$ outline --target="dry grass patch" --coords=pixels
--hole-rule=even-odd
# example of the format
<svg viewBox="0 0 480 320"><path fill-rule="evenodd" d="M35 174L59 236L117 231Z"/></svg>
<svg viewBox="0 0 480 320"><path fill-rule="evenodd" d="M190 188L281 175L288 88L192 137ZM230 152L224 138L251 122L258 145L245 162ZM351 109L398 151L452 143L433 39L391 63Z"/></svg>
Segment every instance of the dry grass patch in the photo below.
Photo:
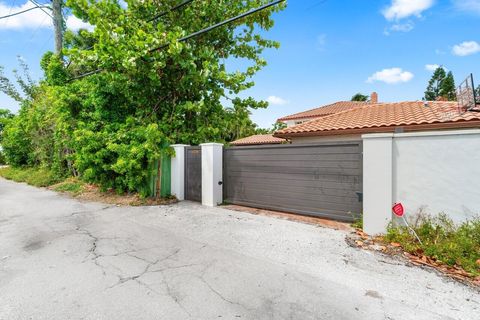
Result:
<svg viewBox="0 0 480 320"><path fill-rule="evenodd" d="M55 191L64 193L81 200L111 204L122 206L145 206L164 205L176 203L177 199L174 197L162 198L158 199L152 198L141 198L138 193L119 194L112 190L103 191L97 186L92 184L88 184L76 178L70 178L49 188Z"/></svg>

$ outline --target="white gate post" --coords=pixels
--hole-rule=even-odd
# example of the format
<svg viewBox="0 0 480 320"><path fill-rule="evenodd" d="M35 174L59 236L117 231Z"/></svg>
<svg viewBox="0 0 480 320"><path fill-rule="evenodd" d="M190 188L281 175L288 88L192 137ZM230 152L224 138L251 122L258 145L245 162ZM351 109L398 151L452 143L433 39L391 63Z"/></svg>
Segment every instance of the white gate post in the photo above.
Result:
<svg viewBox="0 0 480 320"><path fill-rule="evenodd" d="M175 155L171 159L171 193L179 200L184 200L185 198L184 190L185 174L185 149L189 145L180 144L170 145L175 151Z"/></svg>
<svg viewBox="0 0 480 320"><path fill-rule="evenodd" d="M392 219L393 183L392 179L393 173L393 165L392 161L393 155L393 151L392 147L393 141L393 134L389 133L383 133L381 134L370 134L362 135L363 143L363 229L368 234L373 235L385 233L388 225Z"/></svg>
<svg viewBox="0 0 480 320"><path fill-rule="evenodd" d="M202 204L208 206L217 206L223 202L223 144L215 143L205 143L200 145L201 146L202 168Z"/></svg>

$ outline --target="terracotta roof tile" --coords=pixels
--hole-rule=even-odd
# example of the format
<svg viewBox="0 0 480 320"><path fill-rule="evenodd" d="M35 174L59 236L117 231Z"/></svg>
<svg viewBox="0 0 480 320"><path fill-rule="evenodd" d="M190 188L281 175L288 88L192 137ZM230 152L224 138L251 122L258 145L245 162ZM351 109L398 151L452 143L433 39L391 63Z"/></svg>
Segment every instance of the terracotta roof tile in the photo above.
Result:
<svg viewBox="0 0 480 320"><path fill-rule="evenodd" d="M314 118L321 117L348 110L355 108L364 106L370 104L367 102L345 101L342 101L323 106L313 109L298 113L283 117L278 119L277 121L282 121L298 119L310 118Z"/></svg>
<svg viewBox="0 0 480 320"><path fill-rule="evenodd" d="M426 105L421 101L414 101L411 102L367 104L362 107L355 108L309 121L299 125L283 129L274 134L278 137L283 137L318 134L341 134L340 130L350 130L363 129L362 132L374 131L378 132L377 128L391 128L385 132L392 131L393 127L434 124L451 124L452 126L465 127L465 122L480 121L480 112L460 112L457 102L446 102L440 101L430 102ZM478 122L471 127L479 127Z"/></svg>
<svg viewBox="0 0 480 320"><path fill-rule="evenodd" d="M265 135L254 135L240 139L231 142L232 145L249 145L268 144L280 144L285 142L286 140L282 138L273 137L270 133Z"/></svg>

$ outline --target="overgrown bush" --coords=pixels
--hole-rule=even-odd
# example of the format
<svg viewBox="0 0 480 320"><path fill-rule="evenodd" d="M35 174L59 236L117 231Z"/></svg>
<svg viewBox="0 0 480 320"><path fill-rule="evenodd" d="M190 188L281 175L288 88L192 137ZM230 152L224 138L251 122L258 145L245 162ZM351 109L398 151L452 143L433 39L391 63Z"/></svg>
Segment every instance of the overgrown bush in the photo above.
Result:
<svg viewBox="0 0 480 320"><path fill-rule="evenodd" d="M414 254L422 254L433 258L451 266L457 265L469 272L475 275L480 275L480 266L479 262L480 256L480 217L456 225L446 214L440 214L434 217L427 215L420 215L417 220L412 222L412 227L418 235L423 244L419 243L409 229L405 226L396 226L392 224L389 227L385 238L387 241L400 243L405 251Z"/></svg>
<svg viewBox="0 0 480 320"><path fill-rule="evenodd" d="M4 177L4 178L18 182L25 182L31 185L39 187L45 187L50 186L59 182L63 179L50 170L43 168L21 168L7 167L5 168L0 168L0 176Z"/></svg>
<svg viewBox="0 0 480 320"><path fill-rule="evenodd" d="M21 103L21 111L5 128L3 145L7 162L14 167L25 166L43 168L55 176L73 176L98 184L104 189L114 188L118 192L140 192L145 196L151 164L164 155L172 152L169 143L199 144L205 142L228 142L254 133L257 127L249 118L250 110L267 107L268 103L240 94L255 85L251 78L267 64L261 54L268 48L278 48L278 42L264 38L266 31L273 27L272 13L283 9L286 4L280 4L186 42L178 40L213 23L258 7L259 1L197 1L184 8L180 14L158 16L160 8L170 7L173 1L137 2L131 0L125 8L116 1L95 1L67 0L66 5L75 15L95 26L93 32L67 33L62 57L47 52L40 63L45 76L38 84L31 81L25 62L20 62L26 77L16 77L18 84L14 85L0 73L0 90ZM242 69L229 70L226 61L241 59ZM17 92L15 88L22 88L23 94ZM229 109L223 104L229 100ZM155 16L159 19L146 19Z"/></svg>
<svg viewBox="0 0 480 320"><path fill-rule="evenodd" d="M13 166L24 166L31 165L33 161L32 156L33 150L29 132L24 121L24 117L17 116L8 123L4 130L3 134L2 147L7 163Z"/></svg>

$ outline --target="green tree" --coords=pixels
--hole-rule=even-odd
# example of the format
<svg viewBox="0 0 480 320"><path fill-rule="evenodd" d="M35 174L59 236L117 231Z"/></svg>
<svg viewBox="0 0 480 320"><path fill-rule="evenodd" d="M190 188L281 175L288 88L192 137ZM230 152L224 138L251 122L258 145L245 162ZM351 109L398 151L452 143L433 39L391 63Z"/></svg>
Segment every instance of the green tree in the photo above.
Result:
<svg viewBox="0 0 480 320"><path fill-rule="evenodd" d="M3 134L4 129L7 124L14 116L8 109L0 109L0 164L5 164L6 160L4 155L2 146Z"/></svg>
<svg viewBox="0 0 480 320"><path fill-rule="evenodd" d="M429 80L427 88L425 92L425 100L430 101L434 101L440 96L441 88L442 83L446 76L446 73L443 67L438 67L434 72L430 80Z"/></svg>
<svg viewBox="0 0 480 320"><path fill-rule="evenodd" d="M29 99L24 99L19 114L5 127L4 146L7 159L12 165L46 166L60 174L80 175L84 180L101 184L104 189L113 188L119 191L143 191L150 176L152 163L173 151L168 146L172 143L196 144L209 141L227 142L254 133L258 128L250 119L251 109L267 108L267 103L239 94L255 85L252 78L267 62L261 57L265 49L278 47L279 43L264 38L265 32L273 26L272 13L283 9L284 5L275 6L184 42L180 38L266 3L268 0L216 2L196 1L181 9L158 16L173 4L171 0L126 1L128 6L121 6L117 1L109 0L94 1L68 0L67 4L77 16L95 26L94 32L83 31L66 35L64 57L68 64L52 53L46 53L40 62L46 76L35 89ZM226 62L238 59L248 63L244 69L229 69ZM6 91L13 92L15 87L9 82L4 82ZM226 99L231 100L231 107L225 109L222 103Z"/></svg>
<svg viewBox="0 0 480 320"><path fill-rule="evenodd" d="M434 72L428 84L427 88L425 92L425 100L430 101L434 101L441 97L450 101L456 100L456 90L454 78L452 72L447 73L443 67L438 67Z"/></svg>
<svg viewBox="0 0 480 320"><path fill-rule="evenodd" d="M272 130L271 128L270 132L273 133L282 129L286 128L288 126L283 122L277 122L272 125Z"/></svg>
<svg viewBox="0 0 480 320"><path fill-rule="evenodd" d="M182 9L151 19L172 5L172 1L128 1L126 9L114 1L99 1L67 0L75 15L97 27L87 38L93 47L71 41L65 50L65 58L71 63L67 71L73 79L90 70L103 70L96 74L68 82L62 81L60 72L47 75L46 80L56 93L59 120L55 126L55 137L61 129L62 147L71 150L69 158L84 179L99 183L106 188L112 187L120 191L137 190L145 183L150 163L171 150L165 146L171 143L197 144L208 141L230 141L255 132L256 126L249 118L250 110L267 107L267 103L248 97L240 97L239 93L254 86L252 78L267 62L261 57L265 49L278 47L279 43L264 38L265 31L273 27L272 12L281 10L285 5L276 6L184 42L179 39L211 25L265 4L267 0L247 1L195 1ZM250 61L245 69L228 70L226 62L235 59ZM232 101L232 108L223 108L224 98Z"/></svg>
<svg viewBox="0 0 480 320"><path fill-rule="evenodd" d="M365 102L369 100L369 96L368 95L364 95L360 93L358 93L353 96L352 95L351 101L356 101Z"/></svg>
<svg viewBox="0 0 480 320"><path fill-rule="evenodd" d="M13 165L28 165L32 150L25 119L22 119L18 116L14 117L8 112L4 112L0 117L1 135L0 139L2 150L2 162L6 162ZM20 103L20 114L23 114L22 110L27 109L37 94L38 86L32 79L30 75L28 66L22 58L18 56L19 65L22 71L13 70L15 81L11 81L4 73L4 68L0 65L0 92L5 94L14 100Z"/></svg>
<svg viewBox="0 0 480 320"><path fill-rule="evenodd" d="M0 91L8 96L14 100L21 103L28 100L32 100L34 96L36 91L37 85L32 79L29 73L29 68L28 66L22 57L18 56L17 58L19 65L21 69L21 73L16 69L13 70L14 77L16 81L16 85L5 75L4 71L4 67L0 65ZM22 90L20 91L18 90L18 86Z"/></svg>
<svg viewBox="0 0 480 320"><path fill-rule="evenodd" d="M0 144L1 146L2 138L2 134L6 125L7 125L7 122L14 117L13 113L11 113L11 111L7 109L0 109Z"/></svg>
<svg viewBox="0 0 480 320"><path fill-rule="evenodd" d="M445 98L449 100L450 101L455 101L456 99L456 88L454 78L452 72L448 72L446 76L441 83L440 88L440 96Z"/></svg>

